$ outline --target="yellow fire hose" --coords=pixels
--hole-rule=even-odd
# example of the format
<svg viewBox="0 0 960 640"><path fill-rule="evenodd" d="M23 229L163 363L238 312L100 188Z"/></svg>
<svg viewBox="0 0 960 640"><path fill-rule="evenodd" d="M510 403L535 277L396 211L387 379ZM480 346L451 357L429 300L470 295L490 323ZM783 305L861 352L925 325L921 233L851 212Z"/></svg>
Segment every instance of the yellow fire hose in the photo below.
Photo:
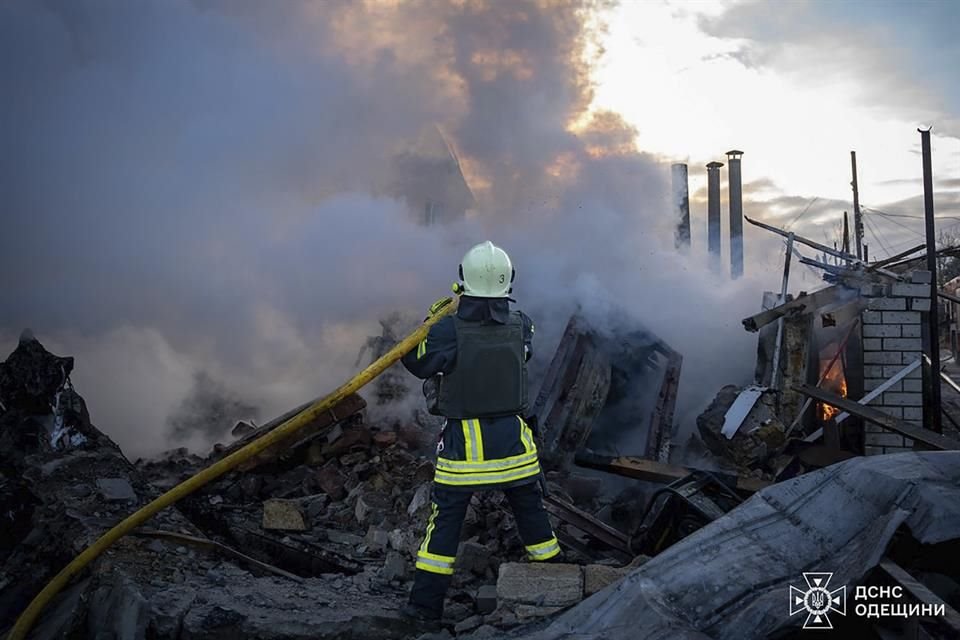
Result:
<svg viewBox="0 0 960 640"><path fill-rule="evenodd" d="M416 330L346 383L263 436L215 463L171 489L129 516L107 532L75 558L42 589L19 617L9 634L7 640L23 640L48 602L62 590L69 580L115 542L159 512L224 474L275 443L291 435L367 384L425 339L431 326L456 309L458 300L455 296L446 306L437 303L431 307L432 315Z"/></svg>

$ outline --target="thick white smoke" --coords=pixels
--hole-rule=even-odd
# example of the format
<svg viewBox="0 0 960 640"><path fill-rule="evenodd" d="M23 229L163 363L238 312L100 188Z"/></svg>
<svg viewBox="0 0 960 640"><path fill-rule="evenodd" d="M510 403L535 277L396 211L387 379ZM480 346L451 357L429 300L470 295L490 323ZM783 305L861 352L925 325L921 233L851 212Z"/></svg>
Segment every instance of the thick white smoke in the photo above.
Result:
<svg viewBox="0 0 960 640"><path fill-rule="evenodd" d="M15 4L0 8L0 62L6 99L0 103L0 199L5 215L0 252L0 347L12 350L19 329L29 325L52 351L78 359L73 381L89 403L93 419L133 457L182 444L208 446L204 434L173 442L168 422L191 396L198 372L269 418L341 383L356 370L355 359L366 338L381 331L376 320L395 309L414 316L447 290L465 249L488 237L511 252L519 272L514 295L538 323L537 368L545 367L571 311L579 305L601 323L613 307L623 307L685 356L678 418L687 425L722 384L746 382L752 372L756 339L742 330L740 319L756 310L768 273L731 283L709 274L696 250L689 259L674 252L668 164L634 149L634 132L613 114L589 114L593 5L578 3L301 2L283 3L150 2ZM478 202L465 221L429 228L416 225L406 203L384 196L393 154L434 124L441 126L455 147Z"/></svg>

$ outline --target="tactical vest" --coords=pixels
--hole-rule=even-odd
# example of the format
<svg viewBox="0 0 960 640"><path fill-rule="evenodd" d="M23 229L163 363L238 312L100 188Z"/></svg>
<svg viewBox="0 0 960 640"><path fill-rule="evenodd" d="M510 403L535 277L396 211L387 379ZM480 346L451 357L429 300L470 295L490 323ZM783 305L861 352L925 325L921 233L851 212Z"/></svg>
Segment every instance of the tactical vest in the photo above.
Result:
<svg viewBox="0 0 960 640"><path fill-rule="evenodd" d="M476 418L523 414L527 408L527 374L521 314L515 311L510 313L507 324L467 322L454 316L457 344L456 364L453 371L440 377L436 413L451 418Z"/></svg>

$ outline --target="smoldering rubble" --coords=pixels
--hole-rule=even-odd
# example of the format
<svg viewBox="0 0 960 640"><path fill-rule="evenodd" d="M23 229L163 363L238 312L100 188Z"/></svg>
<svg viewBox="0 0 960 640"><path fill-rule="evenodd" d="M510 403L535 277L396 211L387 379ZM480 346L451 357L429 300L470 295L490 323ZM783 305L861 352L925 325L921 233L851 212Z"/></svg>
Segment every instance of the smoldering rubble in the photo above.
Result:
<svg viewBox="0 0 960 640"><path fill-rule="evenodd" d="M634 318L602 327L580 312L571 316L556 351L535 384L537 439L545 474L545 503L563 550L563 563L528 563L505 499L498 492L475 494L465 519L451 592L439 627L427 629L400 616L429 509L437 421L419 410L400 420L379 418L373 406L402 401L415 391L391 368L372 385L372 406L355 394L165 511L96 558L46 609L31 637L202 638L611 638L679 638L799 637L810 624L829 624L846 635L875 638L904 631L907 620L877 621L851 614L854 588L900 588L907 604L939 612L918 620L927 637L951 638L960 630L960 573L954 563L960 536L960 433L923 430L905 410L906 386L888 397L871 391L912 379L915 342L869 342L871 333L895 322L901 333L918 319L907 311L886 317L881 309L915 304L913 283L928 277L908 260L879 274L861 269L830 273L832 286L785 302L765 295L762 311L744 320L746 330L758 332L756 380L751 386L724 385L688 435L679 430L675 413L684 354ZM181 448L132 463L92 422L84 401L70 382L74 359L50 354L31 332L0 367L3 545L4 568L0 578L0 630L9 625L51 577L106 530L154 498L275 429L311 404L302 405L266 422L238 420L230 439L202 455ZM818 613L787 603L808 572L822 569L847 591ZM377 358L398 335L395 316L364 349ZM888 371L874 363L892 352L900 362Z"/></svg>

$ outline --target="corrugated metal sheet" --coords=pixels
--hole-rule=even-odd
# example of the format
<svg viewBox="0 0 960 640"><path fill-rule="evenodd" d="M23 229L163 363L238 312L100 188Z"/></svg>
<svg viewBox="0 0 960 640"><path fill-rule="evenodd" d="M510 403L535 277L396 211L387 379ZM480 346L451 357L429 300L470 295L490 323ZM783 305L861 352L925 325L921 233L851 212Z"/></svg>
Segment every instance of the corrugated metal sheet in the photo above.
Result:
<svg viewBox="0 0 960 640"><path fill-rule="evenodd" d="M853 459L764 489L736 509L663 552L618 583L599 592L561 616L543 631L528 637L537 640L703 639L728 640L763 637L782 628L802 625L803 616L788 616L789 585L802 585L802 571L833 571L832 588L847 584L849 592L880 561L895 530L905 524L922 544L930 544L960 538L960 452L921 452Z"/></svg>

